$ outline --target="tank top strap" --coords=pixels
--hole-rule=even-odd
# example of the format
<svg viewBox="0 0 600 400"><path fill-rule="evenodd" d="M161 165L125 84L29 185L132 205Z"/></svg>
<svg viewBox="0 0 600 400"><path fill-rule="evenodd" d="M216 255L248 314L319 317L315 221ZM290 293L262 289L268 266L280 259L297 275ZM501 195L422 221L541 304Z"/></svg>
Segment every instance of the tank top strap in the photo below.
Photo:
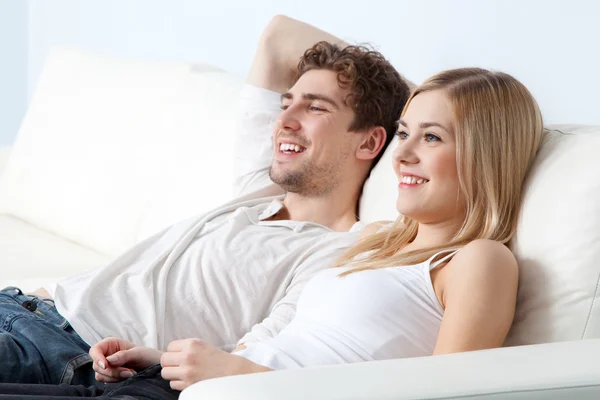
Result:
<svg viewBox="0 0 600 400"><path fill-rule="evenodd" d="M451 259L460 249L460 248L456 249L448 249L438 252L431 257L427 261L426 263L429 264L429 268L430 272L432 270L441 264ZM447 253L445 256L438 260L434 261L438 256Z"/></svg>

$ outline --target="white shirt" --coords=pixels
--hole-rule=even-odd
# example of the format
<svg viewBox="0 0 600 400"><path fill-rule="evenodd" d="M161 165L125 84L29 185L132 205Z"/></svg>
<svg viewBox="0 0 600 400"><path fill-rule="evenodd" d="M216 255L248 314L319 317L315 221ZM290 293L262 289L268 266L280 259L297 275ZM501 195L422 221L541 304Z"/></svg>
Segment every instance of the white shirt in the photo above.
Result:
<svg viewBox="0 0 600 400"><path fill-rule="evenodd" d="M443 316L443 309L436 296L430 276L431 270L454 255L457 250L453 250L440 260L432 262L438 255L450 252L446 250L438 253L425 262L409 266L383 268L352 273L344 277L339 277L340 273L347 271L349 267L330 268L317 274L306 286L298 302L296 317L277 337L258 343L249 344L247 349L234 353L256 363L276 370L337 364L432 355Z"/></svg>
<svg viewBox="0 0 600 400"><path fill-rule="evenodd" d="M338 233L315 223L292 221L264 221L280 211L282 196L235 201L206 214L179 223L137 245L105 268L60 281L50 289L59 311L90 346L108 336L122 337L138 344L163 349L173 340L198 337L230 351L238 341L250 343L273 337L292 320L299 295L305 284L315 273L328 267L357 239L362 223L357 223L349 233ZM240 138L244 142L243 153L238 159L238 193L243 194L269 184L268 171L272 154L270 125L280 111L279 94L247 86L243 93Z"/></svg>

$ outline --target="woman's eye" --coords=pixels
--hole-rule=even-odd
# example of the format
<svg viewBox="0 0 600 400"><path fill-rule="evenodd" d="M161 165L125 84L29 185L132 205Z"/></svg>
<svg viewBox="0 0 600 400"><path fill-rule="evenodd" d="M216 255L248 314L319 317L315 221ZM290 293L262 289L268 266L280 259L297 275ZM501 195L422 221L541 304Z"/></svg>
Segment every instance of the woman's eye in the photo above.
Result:
<svg viewBox="0 0 600 400"><path fill-rule="evenodd" d="M400 140L404 140L408 138L408 134L406 132L402 131L397 131L396 134Z"/></svg>
<svg viewBox="0 0 600 400"><path fill-rule="evenodd" d="M290 106L287 105L281 105L281 110L285 110Z"/></svg>
<svg viewBox="0 0 600 400"><path fill-rule="evenodd" d="M429 133L427 134L425 134L425 141L429 142L440 141L442 140L437 136L433 134Z"/></svg>

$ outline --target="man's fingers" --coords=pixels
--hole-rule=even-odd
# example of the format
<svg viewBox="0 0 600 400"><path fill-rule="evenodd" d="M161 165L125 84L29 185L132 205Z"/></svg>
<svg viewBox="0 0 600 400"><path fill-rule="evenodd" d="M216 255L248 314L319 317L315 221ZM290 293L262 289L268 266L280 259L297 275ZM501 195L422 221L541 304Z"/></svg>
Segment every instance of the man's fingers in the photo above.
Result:
<svg viewBox="0 0 600 400"><path fill-rule="evenodd" d="M163 367L161 371L161 375L163 379L171 381L175 381L183 379L180 369L181 368L175 367Z"/></svg>
<svg viewBox="0 0 600 400"><path fill-rule="evenodd" d="M187 341L187 339L182 339L184 340L177 340L170 342L167 348L168 353L169 352L175 352L182 351Z"/></svg>
<svg viewBox="0 0 600 400"><path fill-rule="evenodd" d="M196 338L189 338L187 339L177 340L170 342L167 348L167 352L176 352L183 351L191 346L197 346L195 347L206 345L206 342L200 339Z"/></svg>
<svg viewBox="0 0 600 400"><path fill-rule="evenodd" d="M160 359L160 363L164 370L165 367L177 367L181 365L184 354L179 352L167 352L163 353Z"/></svg>
<svg viewBox="0 0 600 400"><path fill-rule="evenodd" d="M106 357L106 359L110 365L110 366L115 367L119 367L124 365L131 361L131 354L130 354L132 350L122 350L117 352Z"/></svg>
<svg viewBox="0 0 600 400"><path fill-rule="evenodd" d="M113 378L109 376L104 375L97 373L95 374L95 378L98 382L109 383L116 383L122 381L122 379Z"/></svg>
<svg viewBox="0 0 600 400"><path fill-rule="evenodd" d="M173 390L182 391L188 386L184 381L176 380L174 381L170 381L170 386Z"/></svg>
<svg viewBox="0 0 600 400"><path fill-rule="evenodd" d="M95 367L94 369L96 378L99 382L110 383L119 382L129 378L135 375L135 371L125 368L121 367L117 368L109 368L100 370Z"/></svg>
<svg viewBox="0 0 600 400"><path fill-rule="evenodd" d="M108 363L104 355L104 349L98 344L93 346L89 349L89 354L94 361L94 363L99 365L102 369L105 369L108 365Z"/></svg>
<svg viewBox="0 0 600 400"><path fill-rule="evenodd" d="M89 354L95 362L97 362L100 367L104 369L108 367L109 363L107 361L106 356L114 353L119 350L119 345L122 340L113 337L109 337L100 341L90 348Z"/></svg>

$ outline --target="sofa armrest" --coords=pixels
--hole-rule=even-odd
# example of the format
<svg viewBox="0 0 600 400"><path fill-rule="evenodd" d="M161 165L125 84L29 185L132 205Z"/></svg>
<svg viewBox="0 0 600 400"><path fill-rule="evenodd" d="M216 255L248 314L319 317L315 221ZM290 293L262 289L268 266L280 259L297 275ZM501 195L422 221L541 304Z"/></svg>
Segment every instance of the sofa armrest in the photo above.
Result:
<svg viewBox="0 0 600 400"><path fill-rule="evenodd" d="M4 169L8 161L8 159L10 155L11 146L0 146L0 177L1 177L4 171Z"/></svg>
<svg viewBox="0 0 600 400"><path fill-rule="evenodd" d="M191 386L182 393L181 400L206 400L232 398L243 400L316 399L367 399L371 400L386 399L508 399L600 399L600 369L597 364L600 353L600 339L505 348L439 356L372 362L273 372L222 378L204 381Z"/></svg>

